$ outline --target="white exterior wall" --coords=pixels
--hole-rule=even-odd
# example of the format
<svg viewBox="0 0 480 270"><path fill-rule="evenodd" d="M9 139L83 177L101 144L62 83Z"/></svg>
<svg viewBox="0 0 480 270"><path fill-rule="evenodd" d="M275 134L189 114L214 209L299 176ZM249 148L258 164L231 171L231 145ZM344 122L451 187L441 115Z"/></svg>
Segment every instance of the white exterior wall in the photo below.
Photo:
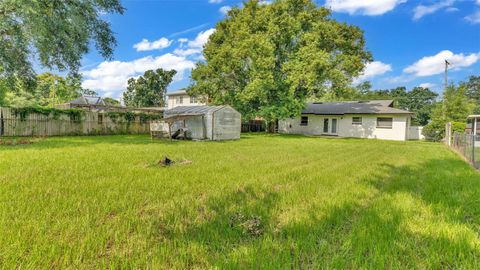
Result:
<svg viewBox="0 0 480 270"><path fill-rule="evenodd" d="M185 95L176 95L168 96L167 107L168 105L167 109L170 109L179 106L195 106L204 105L206 104L201 102L200 103L198 98L197 101L199 102L194 103L192 101L192 97L188 96L190 95L185 94ZM180 97L181 96L183 99L183 103L179 103L178 97Z"/></svg>
<svg viewBox="0 0 480 270"><path fill-rule="evenodd" d="M241 114L232 108L230 107L223 107L223 108L213 113L213 125L214 130L213 139L216 140L227 140L240 139L241 129Z"/></svg>
<svg viewBox="0 0 480 270"><path fill-rule="evenodd" d="M302 115L304 116L308 116L308 126L300 126L301 116L298 117L279 121L279 132L289 134L320 135L332 135L323 133L324 118L337 118L337 136L342 137L369 138L405 141L408 137L408 132L410 119L410 115L383 115L377 114L375 115ZM377 117L389 117L393 118L392 128L377 128ZM362 125L352 125L352 117L362 117Z"/></svg>
<svg viewBox="0 0 480 270"><path fill-rule="evenodd" d="M424 140L425 138L426 137L422 134L423 128L422 126L411 126L409 127L408 138L410 140Z"/></svg>

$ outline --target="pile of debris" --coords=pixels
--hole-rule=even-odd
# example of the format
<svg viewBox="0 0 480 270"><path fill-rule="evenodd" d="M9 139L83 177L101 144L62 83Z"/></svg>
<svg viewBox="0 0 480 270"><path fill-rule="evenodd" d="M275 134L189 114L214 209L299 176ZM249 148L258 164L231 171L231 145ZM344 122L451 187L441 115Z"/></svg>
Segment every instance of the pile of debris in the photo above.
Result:
<svg viewBox="0 0 480 270"><path fill-rule="evenodd" d="M193 161L184 159L179 161L175 161L171 159L167 156L164 156L164 158L160 160L157 164L162 167L167 167L171 166L175 164L182 165L191 164L192 162Z"/></svg>

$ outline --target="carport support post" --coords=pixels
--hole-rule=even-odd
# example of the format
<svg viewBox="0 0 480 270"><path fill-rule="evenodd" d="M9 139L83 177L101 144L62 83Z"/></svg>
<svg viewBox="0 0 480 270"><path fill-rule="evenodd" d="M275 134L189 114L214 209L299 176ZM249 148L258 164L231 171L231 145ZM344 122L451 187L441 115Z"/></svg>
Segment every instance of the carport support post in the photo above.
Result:
<svg viewBox="0 0 480 270"><path fill-rule="evenodd" d="M474 136L477 135L477 123L479 118L475 117L474 119L473 117L473 134Z"/></svg>

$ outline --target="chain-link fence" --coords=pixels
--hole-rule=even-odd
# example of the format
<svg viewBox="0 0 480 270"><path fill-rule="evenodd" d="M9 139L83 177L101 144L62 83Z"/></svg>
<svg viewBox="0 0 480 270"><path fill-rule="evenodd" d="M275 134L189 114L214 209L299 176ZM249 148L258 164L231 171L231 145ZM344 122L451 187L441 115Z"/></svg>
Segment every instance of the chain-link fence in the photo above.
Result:
<svg viewBox="0 0 480 270"><path fill-rule="evenodd" d="M480 135L477 135L462 133L455 132L452 139L452 147L458 152L465 157L466 161L467 160L478 169L480 169Z"/></svg>

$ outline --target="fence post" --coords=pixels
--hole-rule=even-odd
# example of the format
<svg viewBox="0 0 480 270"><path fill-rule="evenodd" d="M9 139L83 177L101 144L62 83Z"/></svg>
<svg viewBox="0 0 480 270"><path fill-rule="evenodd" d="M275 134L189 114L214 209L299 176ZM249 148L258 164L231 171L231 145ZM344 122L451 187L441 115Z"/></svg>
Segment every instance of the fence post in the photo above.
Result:
<svg viewBox="0 0 480 270"><path fill-rule="evenodd" d="M446 136L445 139L445 143L449 146L451 146L452 132L451 128L452 124L451 122L448 122L445 127Z"/></svg>
<svg viewBox="0 0 480 270"><path fill-rule="evenodd" d="M4 132L4 126L3 111L2 107L0 107L0 136L3 136Z"/></svg>
<svg viewBox="0 0 480 270"><path fill-rule="evenodd" d="M475 168L476 166L475 151L476 136L472 134L471 136L472 138L472 153L471 157L472 155L471 161Z"/></svg>

